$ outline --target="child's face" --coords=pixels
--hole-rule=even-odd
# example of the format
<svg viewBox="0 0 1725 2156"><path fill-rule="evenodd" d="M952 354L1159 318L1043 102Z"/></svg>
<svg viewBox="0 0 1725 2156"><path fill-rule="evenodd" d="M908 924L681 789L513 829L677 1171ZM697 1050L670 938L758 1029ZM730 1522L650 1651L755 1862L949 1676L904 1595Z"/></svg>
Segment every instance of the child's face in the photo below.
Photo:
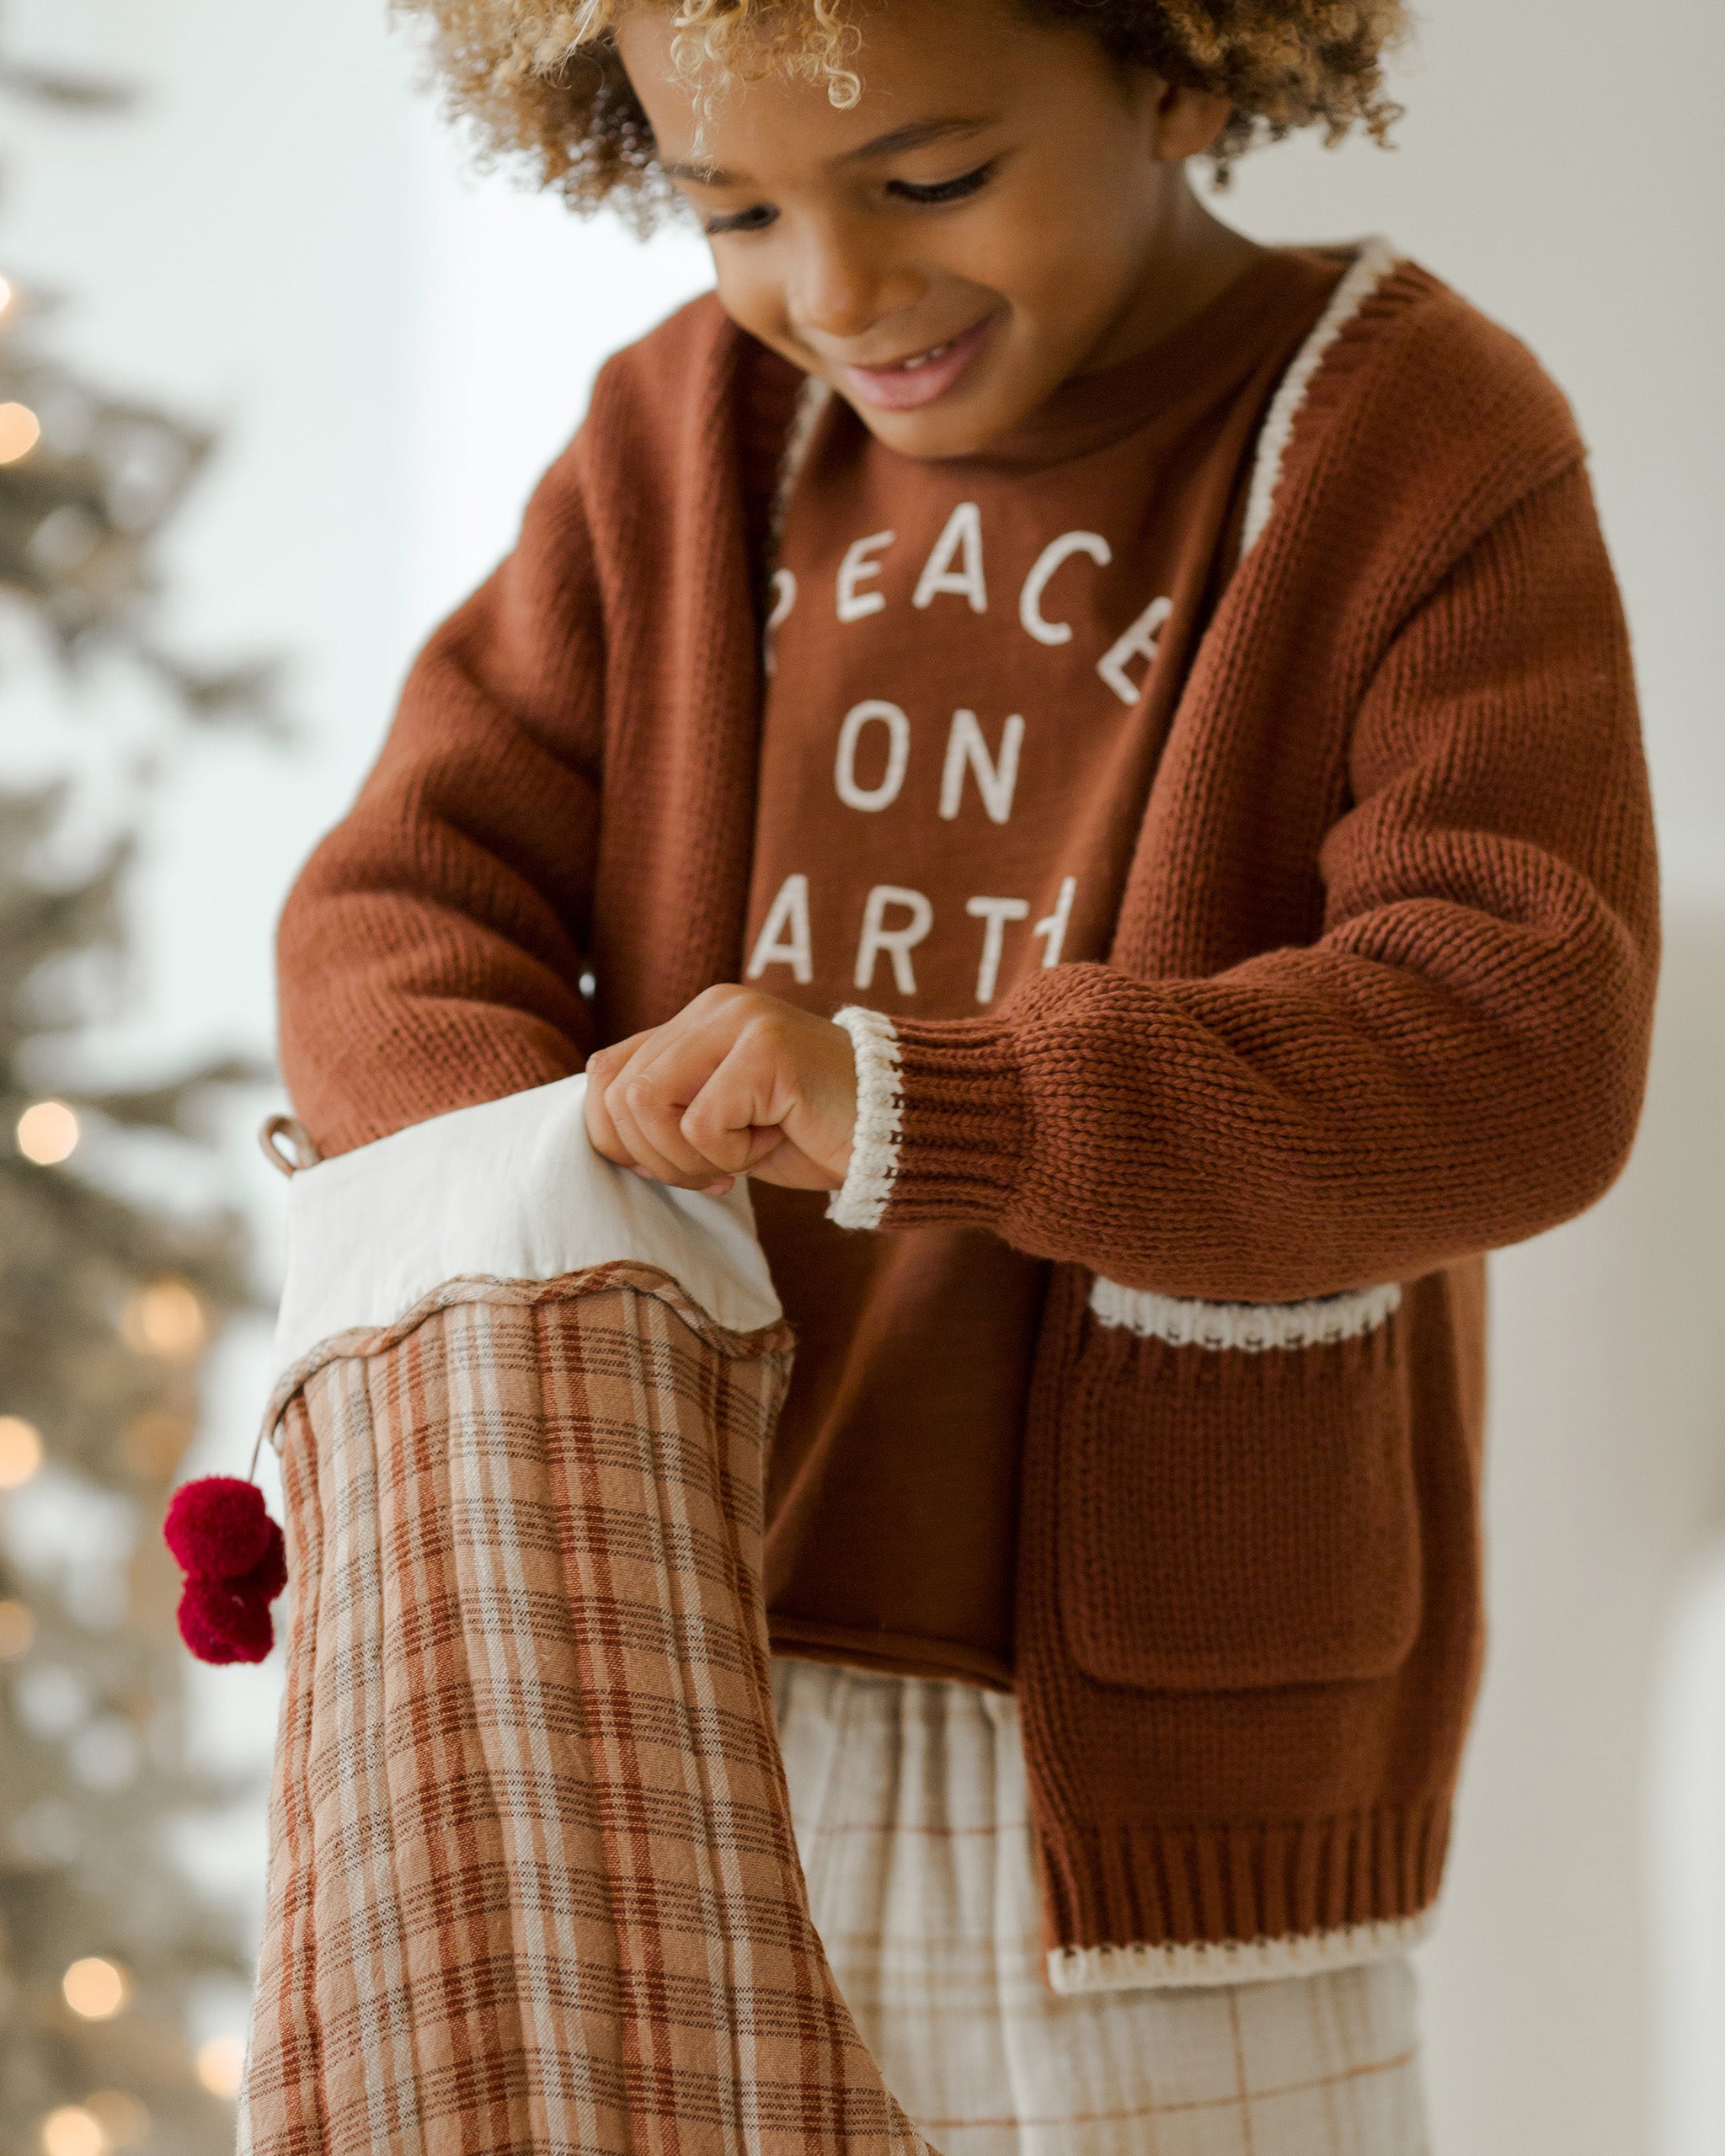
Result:
<svg viewBox="0 0 1725 2156"><path fill-rule="evenodd" d="M860 101L836 109L824 86L776 72L724 88L701 120L671 64L669 12L649 0L624 15L617 36L625 66L654 128L660 158L700 215L712 246L721 302L738 323L844 397L879 440L921 459L974 453L1026 419L1064 380L1138 350L1133 326L1159 269L1172 263L1187 194L1181 160L1208 146L1226 117L1226 104L1118 67L1082 29L1037 19L1008 0L884 0L858 14Z"/></svg>

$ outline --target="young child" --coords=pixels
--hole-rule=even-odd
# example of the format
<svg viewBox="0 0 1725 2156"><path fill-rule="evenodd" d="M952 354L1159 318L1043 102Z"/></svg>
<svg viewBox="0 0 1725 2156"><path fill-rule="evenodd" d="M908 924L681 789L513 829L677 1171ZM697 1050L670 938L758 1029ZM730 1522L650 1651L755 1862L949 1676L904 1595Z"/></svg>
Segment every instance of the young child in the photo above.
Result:
<svg viewBox="0 0 1725 2156"><path fill-rule="evenodd" d="M326 1155L581 1069L596 1149L660 1182L720 1191L745 1174L798 1354L770 1468L767 1577L782 1739L817 1920L855 2015L907 2111L946 2152L1411 2152L1424 2147L1407 1951L1428 1928L1479 1659L1482 1257L1590 1204L1625 1161L1642 1091L1656 961L1655 867L1626 638L1571 417L1527 352L1389 246L1262 249L1209 214L1185 170L1295 126L1386 128L1378 63L1400 0L425 0L457 104L579 206L684 197L709 236L718 287L609 364L584 427L535 493L516 552L429 643L360 801L305 870L281 927L283 1059L298 1113Z"/></svg>

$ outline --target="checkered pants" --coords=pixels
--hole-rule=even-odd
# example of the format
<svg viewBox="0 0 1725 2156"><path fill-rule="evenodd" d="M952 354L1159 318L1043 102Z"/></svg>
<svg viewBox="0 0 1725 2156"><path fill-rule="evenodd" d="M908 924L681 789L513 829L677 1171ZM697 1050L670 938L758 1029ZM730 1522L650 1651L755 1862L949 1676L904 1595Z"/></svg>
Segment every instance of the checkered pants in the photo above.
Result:
<svg viewBox="0 0 1725 2156"><path fill-rule="evenodd" d="M1428 2147L1418 2059L1415 1978L1405 1957L1353 1969L1230 1987L1122 1991L1056 1998L1044 1981L1022 1749L1012 1700L971 1688L782 1660L774 1665L774 1694L795 1827L815 1922L844 1997L890 2089L943 2156L1423 2156Z"/></svg>

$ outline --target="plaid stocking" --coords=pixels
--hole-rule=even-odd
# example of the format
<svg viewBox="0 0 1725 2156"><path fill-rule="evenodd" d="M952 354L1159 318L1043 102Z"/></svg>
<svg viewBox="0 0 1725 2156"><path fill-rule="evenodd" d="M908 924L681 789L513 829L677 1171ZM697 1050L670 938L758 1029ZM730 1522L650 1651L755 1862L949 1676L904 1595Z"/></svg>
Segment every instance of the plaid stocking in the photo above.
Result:
<svg viewBox="0 0 1725 2156"><path fill-rule="evenodd" d="M385 1329L343 1335L305 1358L277 1390L293 1590L286 1692L274 1780L268 1907L239 2143L251 2156L791 2156L832 2150L927 2154L860 2041L810 1922L772 1721L761 1583L762 1455L790 1367L784 1326L740 1334L717 1325L664 1270L621 1262L539 1282L453 1281Z"/></svg>

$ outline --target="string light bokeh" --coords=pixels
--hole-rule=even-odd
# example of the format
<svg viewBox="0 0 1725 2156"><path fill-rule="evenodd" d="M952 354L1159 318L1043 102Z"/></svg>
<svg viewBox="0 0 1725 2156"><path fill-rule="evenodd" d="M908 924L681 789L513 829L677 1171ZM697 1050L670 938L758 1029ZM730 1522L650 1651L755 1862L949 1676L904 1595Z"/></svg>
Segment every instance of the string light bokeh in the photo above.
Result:
<svg viewBox="0 0 1725 2156"><path fill-rule="evenodd" d="M22 1156L38 1166L57 1166L69 1158L79 1142L81 1129L76 1113L66 1104L55 1099L35 1102L19 1117L16 1128L16 1142Z"/></svg>
<svg viewBox="0 0 1725 2156"><path fill-rule="evenodd" d="M122 1319L121 1331L128 1345L172 1364L195 1361L207 1343L208 1328L203 1305L195 1290L184 1281L169 1278L151 1283L128 1302Z"/></svg>
<svg viewBox="0 0 1725 2156"><path fill-rule="evenodd" d="M40 1432L22 1417L0 1414L0 1492L20 1488L35 1476L41 1466L45 1449Z"/></svg>
<svg viewBox="0 0 1725 2156"><path fill-rule="evenodd" d="M111 2145L100 2119L85 2105L57 2107L45 2118L40 2133L44 2156L105 2156Z"/></svg>
<svg viewBox="0 0 1725 2156"><path fill-rule="evenodd" d="M42 429L37 415L29 406L15 400L0 403L0 466L19 462L36 446L41 437Z"/></svg>
<svg viewBox="0 0 1725 2156"><path fill-rule="evenodd" d="M245 2063L245 2046L243 2038L237 2034L225 2033L207 2039L200 2047L196 2056L196 2071L200 2083L213 2095L227 2099L238 2097Z"/></svg>
<svg viewBox="0 0 1725 2156"><path fill-rule="evenodd" d="M72 1962L64 1973L61 1985L66 2002L74 2013L85 2020L108 2020L123 2012L131 1994L128 1974L118 1963L102 1956L87 1956Z"/></svg>

